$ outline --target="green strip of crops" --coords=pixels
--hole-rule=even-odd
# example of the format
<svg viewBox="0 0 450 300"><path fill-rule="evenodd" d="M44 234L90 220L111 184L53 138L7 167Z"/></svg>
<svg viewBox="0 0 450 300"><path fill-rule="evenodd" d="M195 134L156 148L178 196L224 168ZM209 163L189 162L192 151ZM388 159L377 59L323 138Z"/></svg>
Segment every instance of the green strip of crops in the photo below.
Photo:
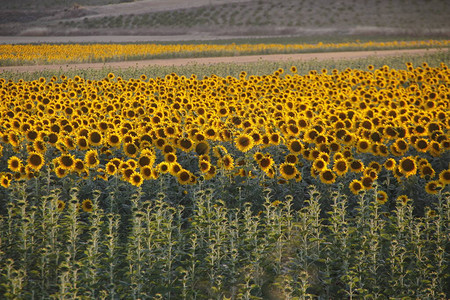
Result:
<svg viewBox="0 0 450 300"><path fill-rule="evenodd" d="M344 60L331 60L319 61L315 60L307 61L300 61L262 62L241 64L235 63L222 63L210 65L202 64L195 64L183 66L150 66L142 68L134 67L125 69L106 67L98 70L90 69L78 70L80 69L58 70L45 70L37 72L28 72L24 73L7 71L0 74L0 77L17 81L18 79L29 80L33 80L42 77L49 79L53 76L58 77L62 75L73 77L77 75L83 78L93 79L92 80L105 78L107 74L112 72L116 75L125 79L136 78L145 73L149 77L162 77L171 73L188 76L195 73L198 77L209 76L213 74L220 76L232 76L237 77L241 71L245 71L250 75L258 75L269 74L279 68L288 69L292 66L297 66L300 74L306 74L311 70L332 69L343 70L347 68L365 69L369 65L373 65L377 68L386 65L396 69L405 69L405 63L410 62L414 65L418 65L424 62L433 67L437 66L442 62L448 64L450 61L450 51L444 51L438 53L416 56L418 55L405 55L396 57L372 58Z"/></svg>

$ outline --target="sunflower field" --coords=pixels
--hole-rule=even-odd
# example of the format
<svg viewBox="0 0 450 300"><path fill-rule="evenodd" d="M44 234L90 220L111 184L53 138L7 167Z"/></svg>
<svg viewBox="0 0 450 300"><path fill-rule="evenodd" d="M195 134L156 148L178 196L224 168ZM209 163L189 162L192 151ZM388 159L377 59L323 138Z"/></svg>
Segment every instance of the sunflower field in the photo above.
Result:
<svg viewBox="0 0 450 300"><path fill-rule="evenodd" d="M416 48L447 48L450 44L450 40L434 40L393 41L378 42L374 41L361 41L326 43L265 43L251 44L239 42L224 44L110 44L12 44L0 45L0 61L2 65L52 64L104 62L113 61L122 61L163 58L218 56L249 55L254 54L266 54L337 51L368 50L407 49Z"/></svg>
<svg viewBox="0 0 450 300"><path fill-rule="evenodd" d="M170 73L160 77L141 76L125 79L111 72L100 79L60 76L30 80L0 78L0 295L6 299L406 299L445 299L449 298L450 142L450 70L444 62L436 66L407 64L405 68L379 67L313 70L301 75L295 66L260 75L251 75L242 70L238 76L187 76Z"/></svg>

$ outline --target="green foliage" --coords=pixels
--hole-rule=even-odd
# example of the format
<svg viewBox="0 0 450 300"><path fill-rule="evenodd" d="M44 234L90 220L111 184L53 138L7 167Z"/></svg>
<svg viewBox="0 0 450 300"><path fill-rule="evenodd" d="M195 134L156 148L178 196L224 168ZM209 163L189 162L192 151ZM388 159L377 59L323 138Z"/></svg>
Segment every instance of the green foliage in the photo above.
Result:
<svg viewBox="0 0 450 300"><path fill-rule="evenodd" d="M436 67L442 62L450 62L449 50L437 53L424 55L403 55L403 56L356 59L346 60L311 60L303 61L291 60L274 62L264 61L252 63L228 63L206 64L190 64L183 66L163 66L151 65L143 67L118 68L108 67L104 67L100 69L72 69L53 71L55 70L46 70L35 72L22 72L6 71L2 73L2 77L16 81L20 79L27 80L35 80L36 78L43 77L49 79L54 76L59 78L62 75L69 77L79 76L83 78L88 78L92 80L99 80L107 77L107 73L112 73L125 79L133 78L137 78L143 74L153 78L159 77L161 78L171 73L175 73L181 76L189 77L194 73L200 78L214 74L221 77L232 76L238 78L239 74L244 71L249 75L259 75L270 74L279 68L287 70L292 66L297 66L299 74L307 74L311 70L321 70L323 67L329 70L336 69L342 71L347 68L364 69L371 63L376 69L388 64L391 68L400 69L406 69L405 63L410 62L414 65L419 65L426 61L430 67Z"/></svg>
<svg viewBox="0 0 450 300"><path fill-rule="evenodd" d="M307 187L305 201L291 196L279 199L271 189L263 189L251 196L243 190L241 204L237 205L223 200L223 190L205 187L200 184L187 189L188 205L174 204L168 193L158 192L152 196L138 188L131 189L121 204L128 206L129 210L113 208L100 201L106 192L93 191L93 211L87 212L80 209L80 190L74 184L69 198L63 197L60 190L53 188L41 197L34 197L33 182L12 184L12 191L6 210L0 217L0 270L0 294L7 299L38 297L43 298L85 297L94 299L103 298L151 298L159 295L163 299L200 299L223 298L242 299L359 298L386 299L392 296L430 299L445 298L448 293L448 230L450 197L449 193L436 195L434 207L428 207L425 216L419 217L413 214L414 203L398 201L393 210L376 201L374 192L363 193L351 206L341 186L336 190L321 190L314 186ZM323 198L328 193L331 198L331 206L323 205ZM58 208L58 200L67 204L62 210ZM262 204L255 210L257 201Z"/></svg>

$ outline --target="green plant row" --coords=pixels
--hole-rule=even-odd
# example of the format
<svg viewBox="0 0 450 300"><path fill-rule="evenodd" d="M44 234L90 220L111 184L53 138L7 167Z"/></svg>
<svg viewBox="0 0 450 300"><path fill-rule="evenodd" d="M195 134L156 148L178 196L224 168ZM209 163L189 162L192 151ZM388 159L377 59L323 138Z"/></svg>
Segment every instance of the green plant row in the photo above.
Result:
<svg viewBox="0 0 450 300"><path fill-rule="evenodd" d="M47 196L36 198L27 193L24 186L16 185L12 197L0 219L0 270L0 295L5 299L45 299L49 298L94 299L302 299L310 298L331 299L402 299L406 298L427 299L443 299L448 298L449 194L438 194L433 207L428 207L424 217L414 217L413 204L408 198L398 199L391 211L378 202L372 192L360 194L356 203L351 203L339 189L330 192L331 205L325 209L321 203L321 193L313 186L309 186L300 209L293 209L299 204L292 195L278 200L270 189L265 189L259 194L260 210L256 212L253 204L243 201L238 205L227 204L220 199L222 191L199 185L185 193L191 202L185 206L172 204L166 193L160 192L150 198L139 189L125 201L111 195L107 203L100 201L102 192L94 191L90 207L81 209L78 188L72 186L66 207L58 205L63 197L59 188L50 189ZM121 206L111 210L111 201Z"/></svg>
<svg viewBox="0 0 450 300"><path fill-rule="evenodd" d="M422 55L404 55L392 57L373 57L362 59L328 60L309 60L305 61L301 60L290 60L274 62L263 61L254 63L229 63L205 64L190 64L183 66L160 66L152 65L145 67L115 68L106 66L100 69L76 69L46 70L31 72L25 72L7 71L0 73L0 77L16 81L20 79L27 80L34 80L42 77L49 79L54 76L59 78L62 74L68 77L80 76L82 78L88 78L92 80L99 80L105 78L110 72L125 79L136 78L143 74L151 78L162 77L173 72L181 76L190 76L195 73L200 78L214 74L221 77L232 76L237 78L242 70L251 75L258 75L269 74L280 68L287 70L293 65L297 66L299 74L306 74L311 70L320 70L324 68L331 70L336 69L341 71L347 68L366 69L368 65L373 65L376 69L388 64L391 68L400 69L406 69L405 63L410 62L414 65L420 65L425 61L432 67L438 66L441 62L450 63L450 51L443 51L437 53Z"/></svg>

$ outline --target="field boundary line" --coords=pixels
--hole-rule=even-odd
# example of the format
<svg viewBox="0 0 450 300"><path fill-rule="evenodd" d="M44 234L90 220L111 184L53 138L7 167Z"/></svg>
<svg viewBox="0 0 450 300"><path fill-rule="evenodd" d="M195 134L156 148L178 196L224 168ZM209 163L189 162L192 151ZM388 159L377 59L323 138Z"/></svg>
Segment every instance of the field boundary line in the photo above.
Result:
<svg viewBox="0 0 450 300"><path fill-rule="evenodd" d="M93 69L114 68L141 68L151 66L181 66L203 64L235 63L240 64L260 62L293 61L308 61L315 60L319 61L328 60L341 60L362 59L372 57L380 57L410 55L423 55L449 51L449 48L431 48L427 49L411 49L389 50L350 51L332 52L299 53L283 54L244 55L240 56L207 57L185 58L152 59L114 62L88 63L72 63L49 65L2 66L0 66L0 72L36 72L46 70L74 70Z"/></svg>

